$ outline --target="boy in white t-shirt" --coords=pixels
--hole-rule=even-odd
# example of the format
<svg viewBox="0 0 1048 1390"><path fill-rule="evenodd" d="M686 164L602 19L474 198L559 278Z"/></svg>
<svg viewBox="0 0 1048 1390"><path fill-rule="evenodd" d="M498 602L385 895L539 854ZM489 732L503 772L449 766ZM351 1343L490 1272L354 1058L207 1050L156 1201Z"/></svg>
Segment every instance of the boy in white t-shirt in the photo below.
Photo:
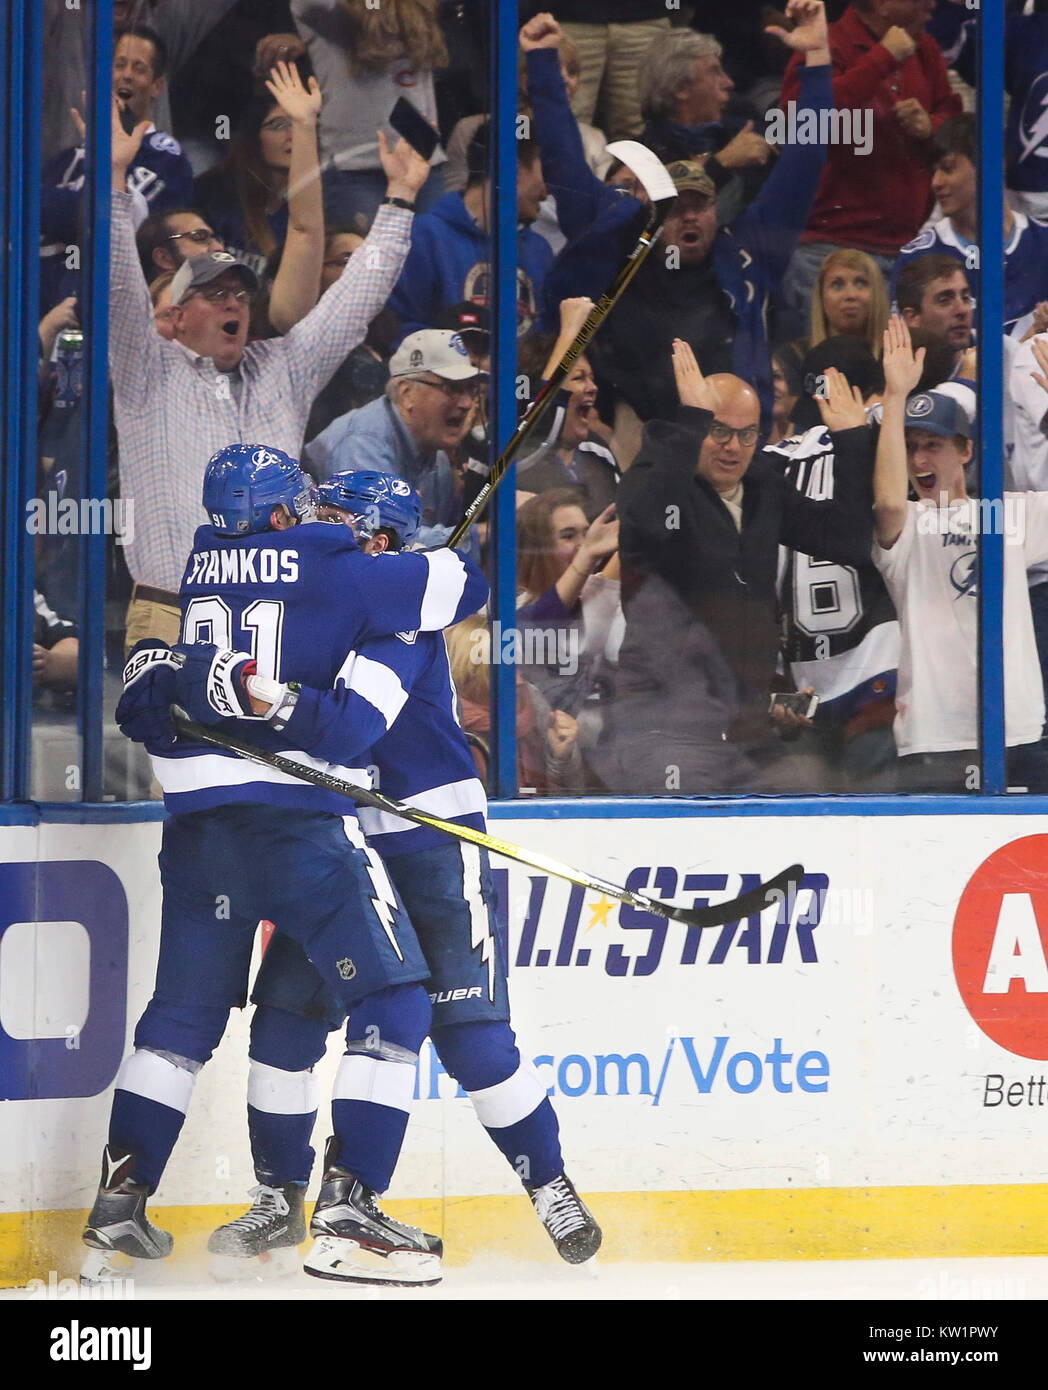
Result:
<svg viewBox="0 0 1048 1390"><path fill-rule="evenodd" d="M1007 493L995 508L968 496L964 470L972 456L972 425L955 398L937 390L910 396L922 373L924 350L914 354L907 326L894 317L884 335L885 396L875 471L875 536L872 556L885 581L900 620L902 639L894 729L899 755L899 790L937 792L973 790L978 788L978 547L980 531L991 528L1004 531L1004 587L1003 620L1006 737L1009 783L1037 791L1048 791L1048 759L1040 742L1045 708L1026 579L1027 567L1048 557L1048 493ZM908 500L911 487L918 500Z"/></svg>

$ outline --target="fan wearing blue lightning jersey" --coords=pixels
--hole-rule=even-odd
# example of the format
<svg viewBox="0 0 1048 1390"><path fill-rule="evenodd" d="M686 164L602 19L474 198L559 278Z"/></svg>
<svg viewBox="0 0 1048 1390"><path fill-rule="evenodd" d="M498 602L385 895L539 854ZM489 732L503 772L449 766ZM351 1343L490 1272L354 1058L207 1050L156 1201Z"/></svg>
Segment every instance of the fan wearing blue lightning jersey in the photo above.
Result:
<svg viewBox="0 0 1048 1390"><path fill-rule="evenodd" d="M177 740L169 711L177 703L197 722L222 727L296 760L361 780L345 761L361 758L388 724L377 707L397 674L358 650L367 639L400 631L438 629L475 611L488 596L481 571L453 550L431 555L365 555L347 528L299 524L316 518L311 490L296 461L265 446L233 445L216 454L205 471L203 502L212 524L199 528L181 588L183 642L173 649L157 641L139 644L129 658L117 719L125 734L147 744L169 813L160 856L163 908L155 992L135 1031L135 1048L117 1078L101 1185L83 1237L92 1250L83 1278L104 1279L115 1252L146 1258L165 1257L173 1241L146 1220L145 1200L155 1190L182 1126L197 1074L221 1039L230 1008L244 1006L255 925L267 918L303 950L343 1018L353 1012L334 1092L331 1169L342 1188L352 1188L354 1249L365 1249L353 1277L365 1283L433 1283L439 1279L439 1241L384 1217L374 1198L388 1186L402 1143L414 1082L414 1061L431 1024L431 1004L422 983L430 973L402 904L343 799L204 744Z"/></svg>
<svg viewBox="0 0 1048 1390"><path fill-rule="evenodd" d="M890 296L894 304L899 273L913 259L929 254L948 255L962 262L974 299L978 299L980 285L975 137L975 117L967 113L947 119L929 141L928 159L932 169L932 190L943 215L940 219L924 227L916 237L901 248L890 280ZM1024 339L1034 322L1041 331L1045 318L1037 314L1038 306L1048 299L1048 227L1013 209L1006 200L1004 207L1004 335Z"/></svg>
<svg viewBox="0 0 1048 1390"><path fill-rule="evenodd" d="M432 1039L444 1069L468 1092L482 1125L521 1178L560 1254L571 1263L586 1260L599 1248L601 1233L564 1172L556 1116L534 1067L521 1059L510 1022L505 959L493 922L493 892L486 851L385 812L359 808L370 846L379 850L411 919L431 973L427 985L433 1007ZM251 1272L255 1256L271 1257L302 1236L288 1227L288 1216L309 1178L314 1155L309 1143L317 1107L312 1067L325 1053L327 1032L340 1024L337 1004L298 944L279 931L272 938L254 986L248 1100L249 1128L258 1182L251 1211L213 1233L209 1246L224 1273ZM372 694L391 722L370 753L383 793L458 824L485 830L486 799L469 746L457 720L447 652L441 634L410 631L362 645L360 656L397 672L400 681ZM349 524L369 554L399 548L417 532L422 504L410 485L393 475L357 471L337 474L317 491L321 518ZM323 1236L326 1175L312 1230L322 1236L306 1261L306 1269L339 1279L337 1242Z"/></svg>

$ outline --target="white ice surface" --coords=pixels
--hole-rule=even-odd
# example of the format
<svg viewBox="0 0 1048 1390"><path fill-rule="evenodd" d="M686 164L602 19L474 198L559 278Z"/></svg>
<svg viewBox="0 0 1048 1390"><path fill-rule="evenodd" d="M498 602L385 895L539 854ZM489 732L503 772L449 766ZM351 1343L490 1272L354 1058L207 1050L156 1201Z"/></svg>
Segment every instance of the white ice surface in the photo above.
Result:
<svg viewBox="0 0 1048 1390"><path fill-rule="evenodd" d="M464 1266L445 1266L443 1283L433 1288L393 1289L345 1285L316 1279L301 1273L285 1279L217 1284L210 1279L204 1260L135 1268L133 1300L223 1300L459 1300L596 1300L811 1301L896 1300L948 1304L955 1301L998 1303L1048 1300L1048 1257L797 1262L725 1262L694 1264L599 1263L575 1268L560 1263L551 1252L550 1263L518 1263L480 1258ZM0 1290L0 1301L26 1300L26 1290Z"/></svg>

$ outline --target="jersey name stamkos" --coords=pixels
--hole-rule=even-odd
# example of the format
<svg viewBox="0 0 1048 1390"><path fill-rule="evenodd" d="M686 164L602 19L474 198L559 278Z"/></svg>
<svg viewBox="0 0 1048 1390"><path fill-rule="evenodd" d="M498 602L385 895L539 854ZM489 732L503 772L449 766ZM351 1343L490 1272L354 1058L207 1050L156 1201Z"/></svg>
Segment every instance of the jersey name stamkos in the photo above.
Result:
<svg viewBox="0 0 1048 1390"><path fill-rule="evenodd" d="M296 550L279 550L267 547L252 548L243 550L205 550L197 552L192 556L192 568L183 581L184 585L237 584L262 584L295 583L299 577L299 556Z"/></svg>

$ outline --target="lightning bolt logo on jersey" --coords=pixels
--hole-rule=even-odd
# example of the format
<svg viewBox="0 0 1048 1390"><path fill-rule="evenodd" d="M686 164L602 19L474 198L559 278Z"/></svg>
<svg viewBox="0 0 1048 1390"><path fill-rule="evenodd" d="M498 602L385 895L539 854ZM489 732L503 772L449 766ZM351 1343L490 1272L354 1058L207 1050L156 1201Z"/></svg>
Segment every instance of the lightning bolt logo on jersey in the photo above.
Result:
<svg viewBox="0 0 1048 1390"><path fill-rule="evenodd" d="M398 959L403 960L403 955L395 934L395 921L399 906L395 891L389 879L384 866L376 854L367 844L356 820L350 817L345 822L347 840L366 855L368 866L368 875L375 892L371 900L378 919Z"/></svg>

